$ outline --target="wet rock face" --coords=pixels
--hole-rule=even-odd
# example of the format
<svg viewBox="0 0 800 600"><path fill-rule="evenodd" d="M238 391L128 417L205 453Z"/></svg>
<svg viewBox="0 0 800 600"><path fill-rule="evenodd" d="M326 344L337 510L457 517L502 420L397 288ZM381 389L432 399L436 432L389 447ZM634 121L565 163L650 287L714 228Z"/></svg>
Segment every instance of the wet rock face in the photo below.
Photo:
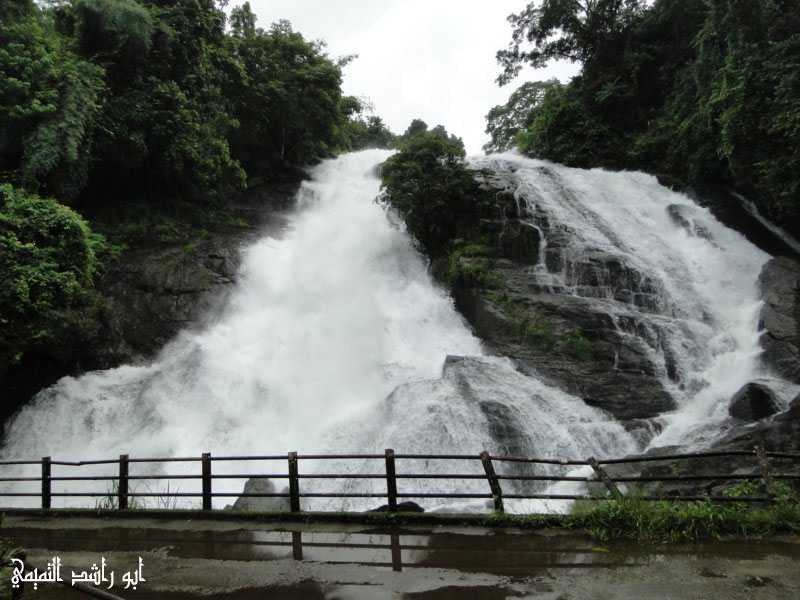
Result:
<svg viewBox="0 0 800 600"><path fill-rule="evenodd" d="M514 188L513 173L496 172L483 181L484 187L493 189L502 202L495 211L505 218L483 222L475 238L495 244L496 256L490 260L491 287L462 281L450 286L457 306L492 352L512 358L521 370L583 399L590 406L604 410L631 427L642 439L652 436L653 429L641 423L675 407L675 402L662 383L665 379L679 383L680 373L658 323L649 315L672 315L661 281L649 273L643 272L622 254L587 246L571 223L565 223L525 197L503 192ZM487 404L482 408L503 438L505 423L513 423L513 415L503 415L498 407Z"/></svg>
<svg viewBox="0 0 800 600"><path fill-rule="evenodd" d="M729 412L732 417L746 421L758 421L781 411L781 404L773 391L763 384L751 382L742 387L732 398L729 408Z"/></svg>
<svg viewBox="0 0 800 600"><path fill-rule="evenodd" d="M760 341L764 350L762 360L784 378L800 384L800 330L797 323L800 318L800 263L787 257L778 257L769 261L764 267L759 277L759 284L764 302L760 317L761 327L764 331Z"/></svg>
<svg viewBox="0 0 800 600"><path fill-rule="evenodd" d="M110 304L106 310L109 339L105 360L111 363L139 356L149 356L185 327L191 325L216 304L222 302L235 281L239 260L239 245L223 237L202 242L190 249L179 248L133 251L107 274L102 283L102 289Z"/></svg>
<svg viewBox="0 0 800 600"><path fill-rule="evenodd" d="M583 399L589 405L607 411L619 420L628 421L650 418L675 407L674 401L660 382L659 369L650 358L650 347L635 335L627 335L617 327L611 317L585 298L556 294L531 293L518 286L519 267L509 266L497 271L504 278L506 293L523 310L534 314L552 327L553 344L525 338L519 331L519 324L503 305L475 290L456 288L454 292L456 302L484 342L499 354L512 357L523 371L542 377L545 381ZM588 356L576 355L575 349L568 344L559 344L558 340L566 338L577 329L581 330L591 348ZM485 411L503 421L493 408L487 406Z"/></svg>
<svg viewBox="0 0 800 600"><path fill-rule="evenodd" d="M671 204L666 209L668 214L673 221L687 232L690 236L701 237L709 240L713 239L707 226L703 224L702 218L697 210L693 207L687 205Z"/></svg>
<svg viewBox="0 0 800 600"><path fill-rule="evenodd" d="M538 229L530 224L514 220L507 225L501 232L499 238L503 256L510 259L523 264L534 265L538 263L539 259L539 246L541 241L541 237Z"/></svg>
<svg viewBox="0 0 800 600"><path fill-rule="evenodd" d="M599 252L586 253L578 259L565 261L565 281L568 286L575 288L577 295L585 297L610 298L652 312L658 313L664 311L663 291L659 282L635 269L625 262L623 258L606 252Z"/></svg>
<svg viewBox="0 0 800 600"><path fill-rule="evenodd" d="M230 228L222 226L209 232L199 241L188 244L156 245L133 249L125 254L104 276L98 286L106 299L104 328L96 345L95 364L89 368L106 368L152 356L181 331L189 327L202 325L226 299L234 287L240 265L242 248L265 230L280 231L284 225L282 211L291 206L298 184L279 184L252 190L230 206L230 214L241 222L241 226Z"/></svg>
<svg viewBox="0 0 800 600"><path fill-rule="evenodd" d="M0 389L6 394L0 414L5 417L39 391L66 375L77 375L90 370L112 368L125 363L135 363L151 357L183 329L203 324L225 300L233 287L239 269L241 248L265 229L280 231L284 225L283 213L294 201L299 183L280 183L256 187L229 201L227 212L236 226L220 224L198 233L198 240L176 243L151 242L132 248L111 264L96 285L101 298L95 312L75 335L75 341L62 348L46 349L32 356L8 374L0 373Z"/></svg>

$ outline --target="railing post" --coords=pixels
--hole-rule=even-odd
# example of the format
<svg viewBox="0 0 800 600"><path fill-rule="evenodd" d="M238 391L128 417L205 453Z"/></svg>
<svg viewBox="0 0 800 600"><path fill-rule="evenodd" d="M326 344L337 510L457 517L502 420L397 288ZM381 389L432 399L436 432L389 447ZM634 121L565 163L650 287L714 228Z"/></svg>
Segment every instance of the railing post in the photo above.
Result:
<svg viewBox="0 0 800 600"><path fill-rule="evenodd" d="M594 471L598 481L602 481L615 500L620 500L624 497L618 488L608 475L606 471L601 467L595 457L589 457L587 461Z"/></svg>
<svg viewBox="0 0 800 600"><path fill-rule="evenodd" d="M292 538L293 558L295 560L303 560L302 532L298 531L291 531Z"/></svg>
<svg viewBox="0 0 800 600"><path fill-rule="evenodd" d="M757 445L754 449L758 462L760 473L765 485L767 494L773 500L775 496L774 487L774 482L771 471L770 463L763 446Z"/></svg>
<svg viewBox="0 0 800 600"><path fill-rule="evenodd" d="M396 481L395 458L393 449L386 449L385 454L386 470L387 488L388 506L389 512L397 512L397 486Z"/></svg>
<svg viewBox="0 0 800 600"><path fill-rule="evenodd" d="M391 553L392 567L393 571L399 572L402 571L402 548L400 542L400 535L397 533L390 533L390 539Z"/></svg>
<svg viewBox="0 0 800 600"><path fill-rule="evenodd" d="M290 499L290 511L294 513L300 512L300 508L298 468L297 452L288 452L289 483Z"/></svg>
<svg viewBox="0 0 800 600"><path fill-rule="evenodd" d="M490 487L494 502L494 510L500 512L504 512L504 508L502 496L502 490L498 479L493 467L491 459L488 452L484 451L480 454L480 458Z"/></svg>
<svg viewBox="0 0 800 600"><path fill-rule="evenodd" d="M41 482L42 486L41 493L41 497L42 509L47 510L51 509L51 457L47 456L42 458L41 463Z"/></svg>
<svg viewBox="0 0 800 600"><path fill-rule="evenodd" d="M128 497L129 455L125 454L121 454L119 460L119 464L118 495L118 510L128 510Z"/></svg>
<svg viewBox="0 0 800 600"><path fill-rule="evenodd" d="M211 453L202 453L202 486L203 508L204 511L208 511L212 510L212 496L211 461Z"/></svg>

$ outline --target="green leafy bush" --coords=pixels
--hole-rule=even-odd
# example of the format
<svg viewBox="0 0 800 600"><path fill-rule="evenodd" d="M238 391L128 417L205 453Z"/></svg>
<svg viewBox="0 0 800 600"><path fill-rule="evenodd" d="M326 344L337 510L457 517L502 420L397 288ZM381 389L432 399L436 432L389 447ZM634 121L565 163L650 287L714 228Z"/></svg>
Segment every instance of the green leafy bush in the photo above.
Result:
<svg viewBox="0 0 800 600"><path fill-rule="evenodd" d="M403 137L399 152L388 159L382 169L384 192L382 199L402 216L410 233L418 240L428 255L434 258L446 255L452 243L460 236L473 233L481 216L489 206L486 195L478 186L471 171L464 164L464 147L459 139L449 135L441 126L429 131L423 122L415 121Z"/></svg>
<svg viewBox="0 0 800 600"><path fill-rule="evenodd" d="M98 269L98 253L107 250L102 236L92 233L86 221L71 209L49 198L42 198L5 184L0 186L0 277L4 285L0 288L0 372L21 358L28 349L55 341L66 324L68 311L84 303L91 288Z"/></svg>

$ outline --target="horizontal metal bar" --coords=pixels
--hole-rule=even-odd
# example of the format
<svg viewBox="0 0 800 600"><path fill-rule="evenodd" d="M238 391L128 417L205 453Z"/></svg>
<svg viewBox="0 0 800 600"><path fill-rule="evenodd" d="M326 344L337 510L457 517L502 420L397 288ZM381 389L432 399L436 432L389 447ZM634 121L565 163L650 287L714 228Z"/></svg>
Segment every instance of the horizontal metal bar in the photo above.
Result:
<svg viewBox="0 0 800 600"><path fill-rule="evenodd" d="M280 460L286 460L288 455L284 454L282 455L265 455L243 456L211 456L211 461L244 461L263 460L267 461Z"/></svg>
<svg viewBox="0 0 800 600"><path fill-rule="evenodd" d="M212 474L211 479L288 479L289 475L287 474Z"/></svg>
<svg viewBox="0 0 800 600"><path fill-rule="evenodd" d="M499 456L491 455L489 459L504 462L530 463L559 465L570 466L588 466L589 462L585 460L562 459L537 458L533 458L509 456Z"/></svg>
<svg viewBox="0 0 800 600"><path fill-rule="evenodd" d="M272 498L276 497L281 498L290 498L290 493L236 493L220 492L218 493L212 493L211 496L214 497L263 497Z"/></svg>
<svg viewBox="0 0 800 600"><path fill-rule="evenodd" d="M50 495L54 497L111 497L116 498L116 493L112 491L105 492L54 492ZM202 497L202 493L191 493L166 492L162 493L129 493L128 497ZM5 494L0 494L1 497Z"/></svg>
<svg viewBox="0 0 800 600"><path fill-rule="evenodd" d="M497 479L502 480L538 481L560 481L583 482L597 482L599 481L591 477L556 476L549 476L541 475L543 476L505 475L497 475Z"/></svg>
<svg viewBox="0 0 800 600"><path fill-rule="evenodd" d="M129 458L129 463L135 463L168 462L201 462L203 458L199 457L176 457L172 458ZM111 461L114 462L119 462L117 461Z"/></svg>
<svg viewBox="0 0 800 600"><path fill-rule="evenodd" d="M417 493L398 493L396 497L413 498L479 498L481 499L486 498L492 498L492 495L487 493L483 494L465 493L425 493L419 492Z"/></svg>
<svg viewBox="0 0 800 600"><path fill-rule="evenodd" d="M486 480L486 474L397 474L396 479L475 479Z"/></svg>
<svg viewBox="0 0 800 600"><path fill-rule="evenodd" d="M485 480L486 476L483 474L398 474L394 477L398 479L478 479ZM385 479L387 474L300 474L297 478L312 479Z"/></svg>
<svg viewBox="0 0 800 600"><path fill-rule="evenodd" d="M385 459L385 454L332 454L328 455L324 454L298 454L297 459L319 460L332 459ZM282 458L286 459L286 455Z"/></svg>
<svg viewBox="0 0 800 600"><path fill-rule="evenodd" d="M598 464L617 464L660 461L667 460L678 460L702 458L738 456L751 456L755 458L755 454L753 451L739 450L731 450L729 451L714 451L665 455L641 456L628 457L617 459L598 459ZM766 456L777 458L793 458L800 459L800 454L782 453L773 453L767 452Z"/></svg>
<svg viewBox="0 0 800 600"><path fill-rule="evenodd" d="M41 477L18 477L16 478L0 478L0 482L13 482L34 481L41 481Z"/></svg>
<svg viewBox="0 0 800 600"><path fill-rule="evenodd" d="M52 481L94 481L115 480L119 479L119 475L110 475L106 476L51 476L50 479Z"/></svg>
<svg viewBox="0 0 800 600"><path fill-rule="evenodd" d="M438 454L434 455L426 454L395 454L395 459L434 459L438 460L442 459L459 460L480 460L480 454ZM384 455L380 456L384 458Z"/></svg>
<svg viewBox="0 0 800 600"><path fill-rule="evenodd" d="M624 500L659 501L702 501L725 502L771 502L770 498L762 497L737 497L715 496L636 496L634 497L625 497ZM503 494L503 499L529 499L562 500L579 500L606 501L613 500L609 497L580 495L530 494Z"/></svg>
<svg viewBox="0 0 800 600"><path fill-rule="evenodd" d="M384 493L305 493L301 492L298 496L309 498L386 498L388 494Z"/></svg>
<svg viewBox="0 0 800 600"><path fill-rule="evenodd" d="M737 475L731 474L726 475L710 475L646 476L616 477L610 479L615 482L653 482L676 481L709 481L722 480L726 481L735 480L760 480L764 477L759 474L741 474ZM789 480L800 480L800 475L772 475L772 479Z"/></svg>
<svg viewBox="0 0 800 600"><path fill-rule="evenodd" d="M40 465L42 461L40 460L33 461L27 460L12 460L10 461L0 461L0 466L5 465ZM55 463L50 462L54 465Z"/></svg>

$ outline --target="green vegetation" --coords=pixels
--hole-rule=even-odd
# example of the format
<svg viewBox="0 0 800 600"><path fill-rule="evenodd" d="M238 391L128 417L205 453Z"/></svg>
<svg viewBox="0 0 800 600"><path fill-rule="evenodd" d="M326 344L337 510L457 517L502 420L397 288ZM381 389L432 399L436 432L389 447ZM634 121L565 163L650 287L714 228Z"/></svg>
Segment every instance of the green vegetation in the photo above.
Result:
<svg viewBox="0 0 800 600"><path fill-rule="evenodd" d="M618 500L602 500L590 505L579 502L567 520L569 526L588 529L594 537L603 540L627 538L639 540L662 541L688 541L710 538L718 538L724 535L747 536L765 535L780 532L800 532L800 499L788 485L775 484L775 501L765 506L754 506L746 502L733 502L717 503L710 501L647 501L638 499L634 496ZM725 495L730 497L765 496L762 483L746 482L727 489Z"/></svg>
<svg viewBox="0 0 800 600"><path fill-rule="evenodd" d="M92 286L103 260L118 250L144 242L179 243L187 249L212 226L242 226L225 211L230 199L250 185L299 179L301 167L344 150L395 144L393 135L363 100L341 94L342 69L352 58L333 59L326 54L324 43L307 40L285 20L260 29L248 2L225 13L226 0L7 0L0 3L0 184L4 184L0 208L0 277L5 283L0 296L0 378L32 349L43 351L74 338L75 329L98 327L90 309L99 299L93 297ZM117 245L110 246L91 230L100 231Z"/></svg>
<svg viewBox="0 0 800 600"><path fill-rule="evenodd" d="M0 374L3 366L16 363L27 350L52 344L69 333L79 319L77 311L86 309L92 302L92 285L98 269L98 257L110 251L102 237L91 232L86 221L71 209L49 198L42 198L3 183L0 187L0 272L4 281L0 293Z"/></svg>
<svg viewBox="0 0 800 600"><path fill-rule="evenodd" d="M800 101L800 5L799 1L703 0L603 0L587 3L548 0L532 3L509 19L513 28L512 44L497 54L503 70L498 82L505 85L515 78L524 64L540 67L557 58L581 63L581 73L566 85L555 81L527 83L513 93L506 105L496 107L488 114L489 152L516 146L524 153L579 167L635 168L665 175L671 180L698 188L733 187L750 196L771 219L798 232L800 209Z"/></svg>
<svg viewBox="0 0 800 600"><path fill-rule="evenodd" d="M448 257L448 269L446 275L447 282L452 286L458 285L468 287L494 289L502 287L502 278L496 273L492 271L494 257L496 253L492 247L482 243L462 243L455 241Z"/></svg>
<svg viewBox="0 0 800 600"><path fill-rule="evenodd" d="M410 233L417 239L426 253L433 258L448 255L456 239L473 235L481 217L490 208L490 201L475 181L473 173L464 164L465 151L461 140L451 135L440 125L429 131L427 125L422 120L414 120L398 142L399 151L385 162L382 173L385 190L383 201L397 211L404 220Z"/></svg>

